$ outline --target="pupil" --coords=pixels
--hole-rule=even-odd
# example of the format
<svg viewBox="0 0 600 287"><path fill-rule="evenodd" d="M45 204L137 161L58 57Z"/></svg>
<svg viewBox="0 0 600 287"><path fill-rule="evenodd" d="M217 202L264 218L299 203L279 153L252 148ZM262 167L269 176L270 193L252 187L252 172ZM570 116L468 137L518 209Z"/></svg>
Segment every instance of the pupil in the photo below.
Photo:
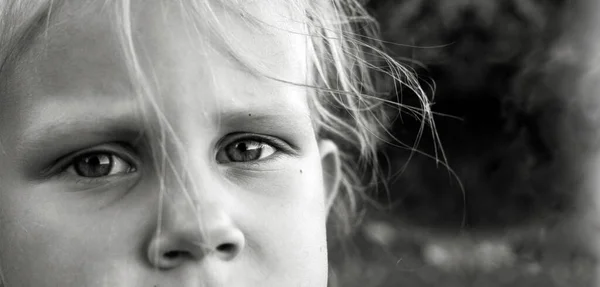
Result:
<svg viewBox="0 0 600 287"><path fill-rule="evenodd" d="M251 161L255 160L259 158L261 153L261 149L259 146L253 147L256 145L249 144L246 142L240 142L233 146L233 148L230 152L229 156L231 161L238 162L244 162Z"/></svg>
<svg viewBox="0 0 600 287"><path fill-rule="evenodd" d="M238 149L242 152L244 152L248 150L247 144L245 143L239 143L238 145Z"/></svg>
<svg viewBox="0 0 600 287"><path fill-rule="evenodd" d="M83 177L100 177L108 175L112 169L113 163L111 156L106 154L95 154L85 156L76 161L75 170L77 174Z"/></svg>

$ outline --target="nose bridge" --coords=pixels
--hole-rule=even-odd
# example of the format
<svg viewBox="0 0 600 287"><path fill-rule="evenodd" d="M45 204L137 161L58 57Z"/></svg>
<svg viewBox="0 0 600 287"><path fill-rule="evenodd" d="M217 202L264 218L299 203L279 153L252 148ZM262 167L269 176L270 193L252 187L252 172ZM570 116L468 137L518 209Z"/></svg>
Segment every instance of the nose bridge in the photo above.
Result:
<svg viewBox="0 0 600 287"><path fill-rule="evenodd" d="M230 213L231 209L225 189L218 179L218 174L205 164L190 163L185 173L187 180L183 181L179 180L173 181L167 186L160 203L162 212L157 226L157 230L150 241L148 249L148 257L151 264L162 269L171 269L189 262L199 261L211 254L220 260L228 261L236 258L244 248L245 244L244 235L234 221Z"/></svg>
<svg viewBox="0 0 600 287"><path fill-rule="evenodd" d="M179 195L183 195L190 201L197 201L201 198L210 197L210 191L216 188L218 175L215 168L214 160L212 160L210 143L205 139L209 137L210 132L201 127L191 128L186 127L188 124L177 121L173 126L174 134L168 145L166 157L161 158L162 155L157 155L158 159L158 164L163 170L158 172L167 178L165 178L165 186L170 192L172 196Z"/></svg>
<svg viewBox="0 0 600 287"><path fill-rule="evenodd" d="M185 154L179 164L174 169L172 175L173 179L167 181L171 184L166 186L168 197L165 201L169 206L169 212L173 213L178 218L183 216L197 218L200 224L204 225L203 221L217 219L226 215L223 194L223 188L217 179L218 175L215 171L215 169L205 157L198 156L193 150Z"/></svg>

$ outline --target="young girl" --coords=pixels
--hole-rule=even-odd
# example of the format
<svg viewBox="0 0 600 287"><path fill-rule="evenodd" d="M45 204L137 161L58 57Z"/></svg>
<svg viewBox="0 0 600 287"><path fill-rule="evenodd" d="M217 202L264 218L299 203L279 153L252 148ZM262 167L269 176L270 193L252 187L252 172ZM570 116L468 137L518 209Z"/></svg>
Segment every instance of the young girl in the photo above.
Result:
<svg viewBox="0 0 600 287"><path fill-rule="evenodd" d="M379 50L370 21L359 4L352 0L239 1L235 0L175 1L7 0L0 3L0 268L3 286L322 286L328 285L327 230L348 230L362 179L369 179L359 167L372 167L377 142L384 138L385 125L394 115L385 109L399 105L375 92L372 71L383 73L419 92L413 79L397 64ZM389 68L367 61L366 57L387 60Z"/></svg>

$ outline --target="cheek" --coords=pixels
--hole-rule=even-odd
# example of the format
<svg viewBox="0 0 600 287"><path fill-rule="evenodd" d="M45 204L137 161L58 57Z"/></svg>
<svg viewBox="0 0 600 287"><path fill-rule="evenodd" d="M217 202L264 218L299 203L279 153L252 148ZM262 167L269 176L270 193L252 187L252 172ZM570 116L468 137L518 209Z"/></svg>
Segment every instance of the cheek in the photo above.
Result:
<svg viewBox="0 0 600 287"><path fill-rule="evenodd" d="M268 262L264 268L270 273L296 277L313 278L309 280L322 280L327 277L326 217L324 203L325 199L319 155L297 162L279 171L266 173L256 180L248 180L247 185L251 190L244 191L244 195L249 197L240 199L241 206L235 210L239 211L236 216L241 225L246 227L245 233L248 245L256 256L253 260L268 259L262 262ZM325 286L320 281L309 286Z"/></svg>
<svg viewBox="0 0 600 287"><path fill-rule="evenodd" d="M304 220L308 223L317 221L320 225L325 222L325 199L322 170L318 156L305 159L290 161L276 170L266 171L232 171L231 176L235 178L237 188L244 190L236 196L240 196L240 201L250 208L260 209L259 214L278 214L282 218L269 218L269 220ZM303 224L297 228L307 227L309 224ZM248 203L257 203L250 207Z"/></svg>
<svg viewBox="0 0 600 287"><path fill-rule="evenodd" d="M6 281L17 286L93 286L99 278L112 278L118 273L114 266L127 267L132 277L140 266L126 263L138 257L136 246L140 246L148 225L141 219L154 217L147 210L126 202L127 208L120 208L115 212L114 206L105 210L75 209L68 207L82 204L81 198L71 199L76 195L56 188L34 188L27 184L20 184L15 179L16 184L8 185L0 183L0 263L6 277ZM127 278L122 277L123 282L127 282Z"/></svg>

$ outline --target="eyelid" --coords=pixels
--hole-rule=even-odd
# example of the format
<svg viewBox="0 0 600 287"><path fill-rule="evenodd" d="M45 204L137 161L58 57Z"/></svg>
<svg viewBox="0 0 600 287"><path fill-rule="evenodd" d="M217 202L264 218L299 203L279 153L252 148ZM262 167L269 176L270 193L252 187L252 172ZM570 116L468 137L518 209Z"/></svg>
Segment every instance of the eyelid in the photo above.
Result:
<svg viewBox="0 0 600 287"><path fill-rule="evenodd" d="M232 133L228 134L220 139L216 144L215 158L220 150L235 142L243 140L252 140L266 143L272 146L278 150L291 155L295 156L299 155L298 149L294 146L286 141L276 137L268 135L251 133L241 133Z"/></svg>
<svg viewBox="0 0 600 287"><path fill-rule="evenodd" d="M102 152L114 154L114 155L118 156L134 168L139 171L140 162L134 155L137 153L126 143L117 142L115 143L107 143L93 146L89 148L82 149L64 156L55 161L46 169L41 172L41 178L45 179L66 171L72 163L73 159L85 154Z"/></svg>

